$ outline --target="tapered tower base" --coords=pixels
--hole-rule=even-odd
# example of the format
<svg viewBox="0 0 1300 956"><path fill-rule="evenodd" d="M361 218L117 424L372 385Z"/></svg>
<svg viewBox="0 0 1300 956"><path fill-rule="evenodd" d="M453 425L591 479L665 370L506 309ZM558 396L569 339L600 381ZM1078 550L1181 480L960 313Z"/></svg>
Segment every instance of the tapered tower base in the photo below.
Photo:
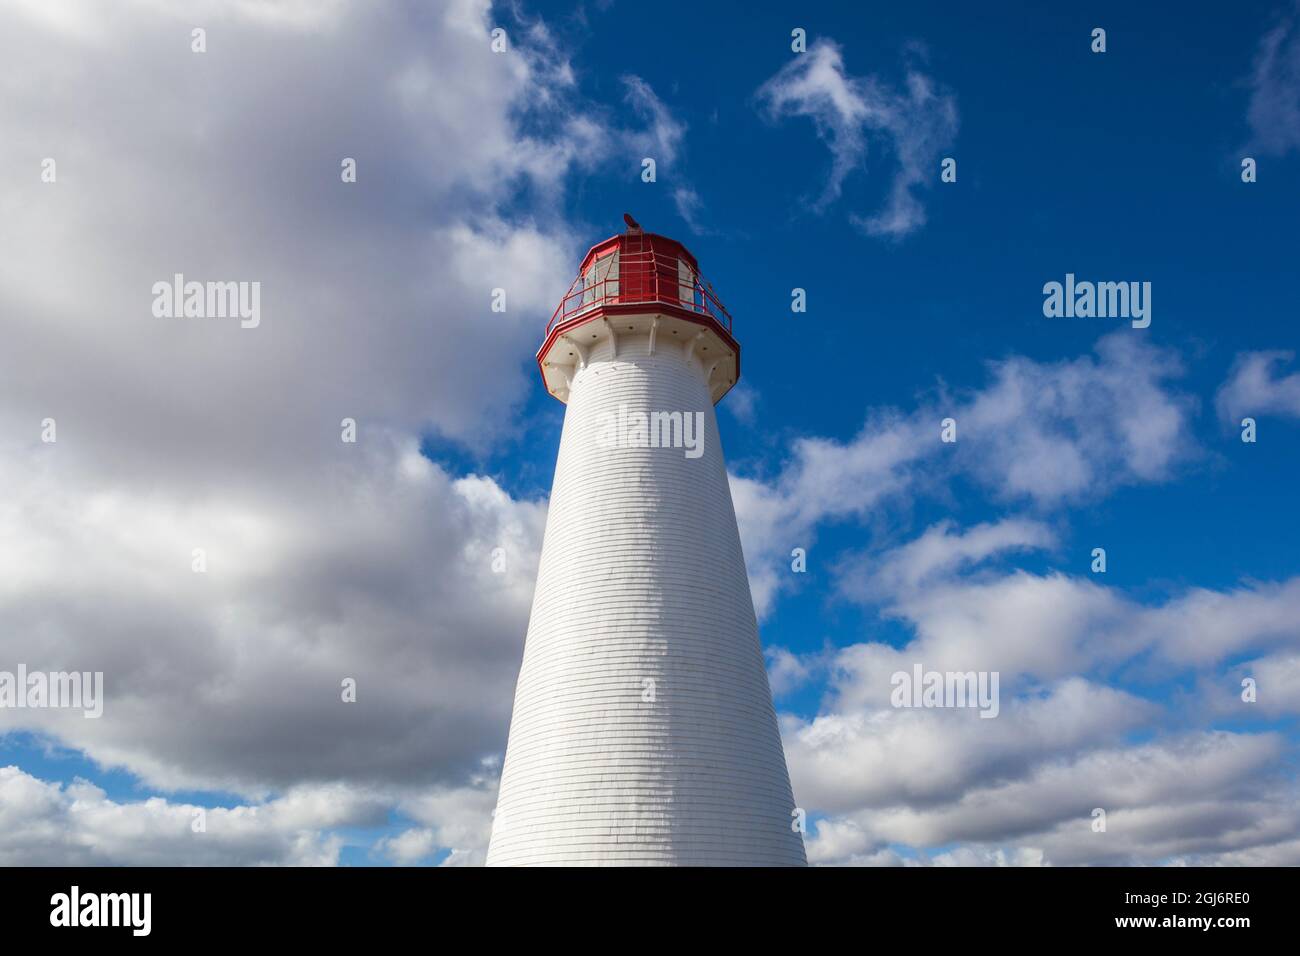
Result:
<svg viewBox="0 0 1300 956"><path fill-rule="evenodd" d="M792 829L793 801L759 641L713 407L700 364L685 357L683 345L658 343L652 356L647 336L623 336L618 343L618 359L604 340L572 383L489 855L488 864L582 864L803 865L802 837ZM621 441L639 442L634 412L701 413L704 429L700 457L688 458L689 448L605 446Z"/></svg>

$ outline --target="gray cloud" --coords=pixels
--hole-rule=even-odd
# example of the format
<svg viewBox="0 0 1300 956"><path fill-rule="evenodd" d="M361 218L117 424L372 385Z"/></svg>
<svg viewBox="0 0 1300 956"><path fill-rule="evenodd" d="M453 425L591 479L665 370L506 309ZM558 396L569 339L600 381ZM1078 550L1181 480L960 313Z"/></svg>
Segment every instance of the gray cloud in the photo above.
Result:
<svg viewBox="0 0 1300 956"><path fill-rule="evenodd" d="M376 849L397 862L449 848L454 863L480 860L490 821L495 772L483 770L503 749L546 505L513 498L487 477L454 478L418 453L422 437L434 433L481 452L518 436L514 411L530 384L529 360L580 248L560 209L570 173L617 161L647 142L674 156L685 130L643 82L627 92L646 124L614 122L611 109L580 99L564 46L543 23L473 0L434 4L203 0L182 10L160 0L72 3L15 2L0 47L8 68L0 79L0 205L6 224L0 261L0 310L7 316L0 409L0 538L0 666L104 671L107 699L100 721L51 710L7 712L5 730L28 730L168 792L179 788L231 792L250 802L228 812L274 818L287 794L364 790L368 803L402 810L417 825ZM18 777L0 803L18 813L29 791L46 795L46 826L68 830L66 860L185 861L192 848L168 835L185 807L98 803L135 823L139 852L67 811L68 790ZM155 318L152 286L181 272L187 279L260 282L261 325L242 330L236 320ZM209 862L333 862L339 848L322 818L291 839L276 826L245 840L208 840ZM491 51L490 28L508 29L507 52ZM357 444L339 441L342 419L356 419ZM194 26L207 30L207 53L190 52ZM56 419L58 443L41 443L42 419ZM357 160L357 183L341 182L343 158ZM343 678L357 681L356 704L341 701ZM205 549L207 573L191 571L193 548ZM44 158L56 160L57 182L40 181ZM490 310L496 288L506 291L506 311Z"/></svg>
<svg viewBox="0 0 1300 956"><path fill-rule="evenodd" d="M367 806L399 806L412 792L480 792L481 762L502 749L544 518L544 503L515 500L485 477L453 478L417 453L421 433L435 432L480 448L511 437L511 410L527 386L527 359L562 288L576 245L562 220L546 215L568 170L593 156L580 139L593 126L568 110L572 75L538 26L513 31L508 55L489 51L487 3L461 0L443 5L210 4L180 12L167 3L19 5L0 41L8 69L0 87L5 255L0 257L0 306L7 318L0 410L1 553L0 666L104 671L108 701L98 722L55 711L7 712L5 730L28 730L137 775L150 787L230 791L251 801L229 817L259 816L243 837L216 838L225 811L211 811L207 843L190 846L186 807L90 801L137 830L134 851L106 825L69 811L69 791L17 775L0 800L0 813L41 813L39 827L66 830L44 862L333 862L338 845L325 831L353 819L306 821L301 839L274 824L289 794L365 788ZM263 321L255 330L221 319L158 319L151 314L152 284L180 271L190 279L260 281ZM431 811L420 822L449 847L472 855L478 842ZM207 28L208 53L189 51L193 24ZM358 160L358 183L340 182L342 158ZM357 419L358 443L340 442L342 418ZM57 444L39 441L44 417L57 419ZM57 160L57 183L40 182L42 158ZM507 290L507 312L489 311L493 287ZM191 572L192 549L206 550L207 574ZM341 680L357 680L357 703L341 701ZM541 205L519 205L519 189L532 185Z"/></svg>
<svg viewBox="0 0 1300 956"><path fill-rule="evenodd" d="M1295 864L1295 837L1300 821L1289 785L1279 781L1273 766L1283 747L1275 735L1244 736L1219 732L1185 735L1157 743L1096 750L1076 758L1047 762L1020 779L974 787L959 800L933 807L901 807L856 814L827 825L824 844L820 825L809 847L810 860L826 863L854 861L892 842L924 847L959 842L965 845L955 854L921 855L916 862L946 863L1041 864L1059 865L1241 862L1251 857ZM1106 832L1093 831L1093 809L1106 810Z"/></svg>

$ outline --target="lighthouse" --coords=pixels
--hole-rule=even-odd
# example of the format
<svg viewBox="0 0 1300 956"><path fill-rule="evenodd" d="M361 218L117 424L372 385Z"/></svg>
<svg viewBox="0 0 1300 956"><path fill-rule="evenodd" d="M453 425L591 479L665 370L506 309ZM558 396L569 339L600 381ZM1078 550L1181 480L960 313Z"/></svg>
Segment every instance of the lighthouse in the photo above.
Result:
<svg viewBox="0 0 1300 956"><path fill-rule="evenodd" d="M763 658L714 408L739 379L740 355L730 316L682 243L644 231L627 215L628 230L591 247L547 328L537 361L547 392L567 406L487 861L488 865L806 865L806 857Z"/></svg>

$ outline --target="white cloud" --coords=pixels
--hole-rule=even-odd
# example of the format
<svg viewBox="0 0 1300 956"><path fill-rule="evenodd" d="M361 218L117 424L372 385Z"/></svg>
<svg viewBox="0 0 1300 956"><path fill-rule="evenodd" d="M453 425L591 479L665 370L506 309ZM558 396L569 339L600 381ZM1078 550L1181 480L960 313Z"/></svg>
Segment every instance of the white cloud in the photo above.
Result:
<svg viewBox="0 0 1300 956"><path fill-rule="evenodd" d="M1042 511L1099 497L1118 486L1168 480L1197 450L1189 428L1194 402L1170 383L1182 373L1177 357L1122 333L1100 339L1094 355L1058 362L1041 362L1016 355L990 364L990 384L969 393L928 398L911 412L873 410L858 435L848 442L803 437L794 443L790 459L776 476L766 480L734 476L731 483L759 616L767 613L780 590L791 585L787 555L793 547L811 548L820 525L847 520L888 523L888 506L943 492L954 476L969 476L1001 502L1029 504ZM940 421L951 416L957 423L957 443L942 443Z"/></svg>
<svg viewBox="0 0 1300 956"><path fill-rule="evenodd" d="M56 458L30 474L19 464L0 465L10 496L0 514L0 534L25 546L3 552L4 660L34 668L104 671L107 700L102 720L85 720L63 711L26 710L17 726L52 734L102 763L132 770L157 787L226 790L255 796L304 781L454 782L503 743L544 520L542 505L514 501L487 478L452 479L408 445L390 445L374 431L360 443L322 456L320 479L190 496L176 490L110 486ZM191 551L206 549L207 573L192 573ZM357 703L341 701L342 679L357 681ZM495 548L503 549L505 569L493 572Z"/></svg>
<svg viewBox="0 0 1300 956"><path fill-rule="evenodd" d="M882 560L858 564L841 578L841 592L862 600L872 595L894 595L902 592L913 593L922 585L940 576L951 576L953 572L997 555L1019 550L1032 550L1051 546L1056 541L1053 532L1041 522L1023 519L1009 519L979 525L953 534L953 521L943 521L928 529L918 538L886 554Z"/></svg>
<svg viewBox="0 0 1300 956"><path fill-rule="evenodd" d="M809 860L833 863L898 844L924 848L962 843L956 857L940 854L928 862L969 865L979 857L1002 857L1018 865L1033 862L1053 865L1229 862L1245 853L1270 858L1292 858L1300 819L1287 785L1276 780L1273 769L1283 745L1275 735L1243 735L1214 732L1184 735L1153 743L1106 747L1044 761L1005 782L993 774L966 789L959 797L929 804L919 800L858 811L818 824L809 845ZM1093 809L1106 811L1106 832L1093 831Z"/></svg>
<svg viewBox="0 0 1300 956"><path fill-rule="evenodd" d="M937 176L940 153L954 141L958 125L955 98L919 69L908 68L902 88L892 86L877 76L855 77L846 72L841 48L831 40L821 40L805 53L794 57L758 90L758 98L771 117L811 117L818 135L829 147L832 158L831 172L815 207L821 210L840 197L845 179L867 161L868 146L878 137L892 149L897 165L884 209L871 216L852 215L851 220L868 234L897 238L918 230L926 221L925 209L915 195L917 189Z"/></svg>
<svg viewBox="0 0 1300 956"><path fill-rule="evenodd" d="M1253 417L1273 414L1300 419L1300 371L1283 376L1278 367L1293 360L1295 353L1288 351L1259 351L1244 353L1236 358L1228 379L1220 388L1216 396L1216 406L1221 418L1236 423L1242 416Z"/></svg>
<svg viewBox="0 0 1300 956"><path fill-rule="evenodd" d="M798 655L782 647L768 647L766 653L769 684L774 697L779 698L803 686L824 670L824 663L815 655Z"/></svg>
<svg viewBox="0 0 1300 956"><path fill-rule="evenodd" d="M920 862L973 864L972 853L1022 864L1034 860L1059 864L1161 862L1188 855L1198 861L1275 845L1284 856L1300 825L1285 783L1272 777L1282 742L1277 736L1206 732L1164 737L1165 709L1121 690L1074 675L1099 667L1103 674L1152 650L1167 655L1164 637L1178 632L1183 610L1179 600L1149 611L1092 586L1076 592L1071 606L1065 578L1038 579L1019 571L995 583L923 585L905 603L918 637L903 648L864 643L840 650L832 667L832 689L822 713L808 722L784 717L783 728L795 791L801 803L831 813L808 848L811 861L863 863L888 846L909 845L921 851ZM972 710L898 710L888 706L891 673L917 663L934 670L1001 670L1002 707L998 718L984 721ZM1202 698L1192 722L1228 712L1238 679L1213 670L1218 655L1209 655L1197 693ZM1284 710L1295 662L1280 657L1240 668L1258 675L1274 703L1265 714ZM1211 625L1248 647L1272 638L1249 617L1227 611ZM1125 835L1108 843L1090 830L1091 810L1099 806L1108 811L1110 832ZM1026 610L1018 591L1045 587L1041 614ZM925 857L925 848L962 843L958 858ZM1157 737L1148 744L1116 744L1135 732ZM1268 601L1253 593L1224 596L1225 601ZM956 617L944 610L958 598L965 610ZM1293 625L1290 645L1300 647ZM1273 599L1278 616L1289 613Z"/></svg>
<svg viewBox="0 0 1300 956"><path fill-rule="evenodd" d="M466 786L432 788L405 799L400 806L403 812L422 824L432 835L433 844L451 851L443 866L475 866L484 864L496 800L500 766L495 761L488 761Z"/></svg>
<svg viewBox="0 0 1300 956"><path fill-rule="evenodd" d="M334 862L339 844L327 831L355 819L326 813L345 787L382 811L400 807L461 860L481 853L487 831L482 760L502 750L546 509L476 475L456 479L417 452L428 431L483 450L510 438L532 355L579 245L556 210L568 171L610 158L597 111L576 102L571 69L542 23L512 26L509 54L491 53L489 5L481 0L422 5L267 3L209 4L195 12L162 3L22 5L0 38L7 69L0 81L0 207L5 210L0 306L7 318L0 409L0 668L103 670L107 700L99 721L49 709L7 714L5 730L29 730L166 792L181 788L236 793L247 806L209 811L207 843L190 844L188 808L157 799L120 805L83 786L63 789L22 774L11 781L22 814L42 806L41 832L65 831L36 862ZM181 271L190 279L260 281L263 322L251 331L221 320L159 319L151 315L152 284ZM429 808L427 793L459 793L467 818ZM208 28L208 53L189 52L193 16ZM56 158L57 183L40 182L41 158ZM358 183L340 181L342 158L357 159ZM340 442L342 418L357 420L358 443ZM44 417L57 420L57 444L39 441ZM492 288L506 288L507 312L490 311ZM192 549L206 550L207 574L191 572ZM341 701L342 679L357 680L357 703ZM504 572L492 571L494 548L505 553Z"/></svg>
<svg viewBox="0 0 1300 956"><path fill-rule="evenodd" d="M832 704L825 712L807 723L788 718L783 732L797 799L804 805L826 812L842 813L859 808L925 807L957 799L968 789L995 779L1021 775L1041 761L1066 759L1070 754L1111 742L1118 735L1142 725L1152 715L1150 706L1126 693L1073 678L1013 700L1004 688L1001 711L995 719L984 719L971 709L893 709L888 704L889 673L918 659L914 654L887 662L868 653L879 645L859 646L846 650L840 658Z"/></svg>
<svg viewBox="0 0 1300 956"><path fill-rule="evenodd" d="M959 847L934 856L931 861L934 866L976 867L1039 866L1044 865L1043 853L1035 848L1016 848L1009 851L1003 848L989 848Z"/></svg>
<svg viewBox="0 0 1300 956"><path fill-rule="evenodd" d="M1034 575L1021 569L999 570L981 563L1054 545L1054 536L1042 524L1015 518L954 532L950 521L934 525L913 541L884 552L849 556L839 574L839 593L850 600L879 608L882 614L905 621L916 639L901 650L878 644L858 644L840 651L841 663L860 653L863 661L885 654L878 667L892 671L901 658L923 660L927 666L945 670L999 670L1006 680L1023 675L1038 680L1055 680L1100 666L1112 666L1152 651L1160 666L1180 670L1214 668L1241 654L1300 646L1300 577L1277 582L1251 582L1225 591L1188 587L1161 603L1141 604L1092 576L1072 576L1056 570Z"/></svg>
<svg viewBox="0 0 1300 956"><path fill-rule="evenodd" d="M684 152L685 137L688 127L662 100L647 81L635 75L622 76L626 100L642 125L624 129L619 137L622 151L638 165L646 158L654 159L656 166L656 181L667 177L674 208L689 230L696 235L708 235L714 231L706 224L705 202L683 172L681 160Z"/></svg>
<svg viewBox="0 0 1300 956"><path fill-rule="evenodd" d="M1106 336L1097 342L1096 355L1058 363L1040 363L1019 356L994 364L995 382L954 415L976 441L957 445L971 459L967 464L978 477L1010 498L1027 497L1040 504L1083 500L1127 483L1158 482L1170 478L1172 467L1189 457L1189 422L1195 402L1168 385L1184 371L1174 353L1145 345L1135 337L1123 333Z"/></svg>
<svg viewBox="0 0 1300 956"><path fill-rule="evenodd" d="M691 232L697 235L704 235L712 232L702 221L703 202L697 191L693 188L688 186L679 186L672 191L674 204L679 215L687 225Z"/></svg>
<svg viewBox="0 0 1300 956"><path fill-rule="evenodd" d="M652 148L666 164L677 159L686 129L641 79L628 77L625 98L641 125L579 95L565 45L543 22L476 0L390 5L347 0L175 4L138 0L114 7L80 0L58 5L23 3L0 37L1 206L5 219L0 294L6 325L0 410L0 666L104 671L107 702L98 722L59 711L26 711L5 729L32 731L165 792L180 788L235 793L259 809L309 788L360 787L417 824L377 850L410 861L426 835L457 864L482 860L493 798L482 765L503 749L544 520L544 503L516 499L485 476L453 477L417 451L428 432L486 452L520 433L513 411L531 384L530 358L581 249L560 211L568 176ZM261 282L262 324L153 317L152 284L180 272L190 279ZM338 847L319 827L294 850L232 843L229 862L331 861ZM208 30L206 54L190 52L190 29L199 22ZM97 835L105 860L139 858ZM508 52L491 52L490 28L508 29ZM41 183L41 158L57 160L57 183ZM357 444L340 442L341 419L356 419ZM57 444L39 441L45 417L57 420ZM341 182L342 158L357 160L357 183ZM191 572L192 549L206 550L207 573ZM342 679L356 679L357 703L341 701ZM494 288L506 290L506 312L490 311Z"/></svg>
<svg viewBox="0 0 1300 956"><path fill-rule="evenodd" d="M1038 521L1011 518L965 529L942 522L894 549L851 557L841 572L841 593L902 621L914 636L901 647L871 640L828 652L774 656L774 671L786 678L829 667L829 688L816 718L782 717L782 730L797 800L820 814L808 858L820 863L1006 865L1102 863L1212 862L1227 854L1289 860L1300 824L1286 781L1275 772L1285 741L1274 734L1235 734L1203 728L1216 719L1283 715L1294 710L1300 630L1300 578L1216 592L1193 588L1156 605L1143 605L1091 579L997 567L1020 553L1055 546L1056 535ZM891 706L892 674L919 666L928 671L998 672L1000 713L987 720L975 709L910 709ZM1108 683L1127 670L1137 684L1194 676L1188 700L1151 701ZM1244 705L1239 698L1241 676L1257 677L1261 703ZM1096 806L1107 811L1109 841L1089 826ZM1274 654L1224 669L1230 659L1262 648ZM957 843L959 848L930 856L930 849ZM899 857L898 846L912 847L915 856Z"/></svg>
<svg viewBox="0 0 1300 956"><path fill-rule="evenodd" d="M627 75L622 78L626 100L646 124L643 130L627 132L627 141L632 152L656 159L656 165L672 166L678 157L687 126L676 118L645 80L635 75Z"/></svg>
<svg viewBox="0 0 1300 956"><path fill-rule="evenodd" d="M1234 655L1281 646L1300 647L1300 577L1280 582L1257 582L1226 591L1194 588L1163 606L1142 611L1135 625L1159 644L1163 655L1170 661L1190 665L1218 663Z"/></svg>
<svg viewBox="0 0 1300 956"><path fill-rule="evenodd" d="M1244 662L1232 671L1237 680L1223 683L1220 704L1224 711L1239 716L1242 712L1242 679L1251 678L1255 681L1256 701L1248 705L1251 711L1257 709L1262 716L1271 717L1300 714L1300 653L1285 652ZM1300 650L1300 639L1295 644Z"/></svg>
<svg viewBox="0 0 1300 956"><path fill-rule="evenodd" d="M1261 38L1254 62L1250 83L1251 91L1247 117L1252 133L1251 149L1267 154L1278 155L1300 148L1300 28L1296 14L1300 9L1300 4L1294 4L1289 14L1285 16Z"/></svg>
<svg viewBox="0 0 1300 956"><path fill-rule="evenodd" d="M296 789L268 804L202 809L194 804L174 803L159 797L123 803L108 798L103 790L82 780L66 786L43 782L15 767L0 767L0 864L7 866L56 865L336 865L343 840L328 831L342 825L374 825L383 821L383 803L370 795L341 786Z"/></svg>
<svg viewBox="0 0 1300 956"><path fill-rule="evenodd" d="M500 435L526 385L525 362L567 278L577 244L562 226L540 229L506 204L520 182L553 183L580 154L562 130L548 141L520 132L519 116L549 84L553 66L519 42L508 56L490 52L486 3L459 2L442 7L423 32L366 4L348 4L334 29L303 34L238 19L213 28L208 54L189 53L187 20L139 6L106 18L87 13L107 42L78 56L62 55L62 38L35 27L5 31L0 50L14 69L0 99L0 125L12 146L3 164L8 245L0 265L0 292L11 327L0 370L12 387L2 418L5 435L31 435L31 417L55 416L78 444L95 443L113 467L158 472L159 458L225 477L237 460L310 470L323 424L349 416L406 430L427 429L480 445ZM216 320L161 320L150 315L151 285L178 272L192 279L240 279L262 283L262 326L250 331ZM48 155L58 162L58 183L41 183L39 160ZM339 181L343 156L358 160L358 183ZM266 96L266 89L314 90L311 109L297 96ZM505 314L488 309L495 286L509 293ZM28 89L47 90L40 112L27 111ZM64 376L45 375L51 356L63 362ZM99 96L121 110L87 106Z"/></svg>
<svg viewBox="0 0 1300 956"><path fill-rule="evenodd" d="M756 414L760 399L760 394L754 386L742 380L735 385L727 394L724 406L738 422L747 425L752 425L755 421Z"/></svg>
<svg viewBox="0 0 1300 956"><path fill-rule="evenodd" d="M389 859L400 865L412 865L420 863L435 853L438 848L435 832L427 828L411 828L395 836L382 839L375 847Z"/></svg>
<svg viewBox="0 0 1300 956"><path fill-rule="evenodd" d="M815 43L812 49L790 61L760 88L758 96L773 117L789 115L811 117L819 136L827 143L832 155L831 173L818 204L822 206L840 197L844 179L865 157L867 147L864 127L867 118L876 107L867 101L858 81L845 74L841 49L833 42Z"/></svg>
<svg viewBox="0 0 1300 956"><path fill-rule="evenodd" d="M531 355L578 245L557 211L568 172L645 151L679 165L686 128L640 78L628 77L625 94L642 126L625 127L578 99L563 47L540 21L513 26L509 55L491 54L485 1L380 11L365 3L209 3L209 54L188 52L192 14L153 0L122 5L21 3L0 44L8 68L0 78L0 206L5 212L0 304L8 322L0 415L0 665L105 671L108 699L98 722L58 711L26 711L18 724L160 789L220 789L244 802L207 811L207 834L192 833L194 806L160 797L123 803L85 782L61 787L16 768L0 769L0 863L335 863L342 845L332 828L375 825L397 811L412 823L374 848L393 862L481 863L545 511L480 475L456 479L417 452L424 431L484 449L509 438ZM1300 607L1296 581L1185 593L1149 610L1085 579L993 571L994 561L1055 542L1050 526L1030 516L959 531L945 524L889 554L873 574L844 573L844 594L878 603L917 633L907 649L866 642L825 657L772 653L774 684L794 688L829 666L834 678L824 714L786 726L797 793L825 812L809 852L822 861L900 864L891 844L972 843L931 861L1052 862L1143 858L1296 861L1295 813L1274 785L1246 787L1279 753L1271 736L1209 734L1123 747L1123 734L1155 726L1150 703L1078 674L1147 652L1210 681L1230 658L1256 653L1262 694L1290 693ZM872 415L854 440L802 439L774 479L733 478L760 611L783 584L792 546L811 547L823 523L878 520L885 507L967 475L1002 501L1043 511L1128 483L1164 481L1188 453L1189 401L1170 387L1178 362L1129 338L1110 337L1092 357L1050 364L1017 357L994 364L986 389ZM847 75L834 47L819 47L764 87L776 115L811 115L834 154L828 202L880 132L900 159L888 207L863 228L898 236L924 221L913 193L934 151L956 131L952 100L914 70L902 90ZM918 655L935 668L977 659L1022 679L997 721L884 709L879 676ZM149 315L150 284L174 273L263 282L264 324L257 330ZM1226 395L1261 397L1284 411L1293 387L1267 360ZM1097 845L1079 815L1093 799L1114 803L1113 829L1132 838ZM700 197L677 175L679 212L697 216ZM959 445L938 443L938 419L959 418ZM339 183L341 157L358 158L359 183ZM358 445L338 441L343 416L359 421ZM40 444L40 420L57 418L59 443ZM39 182L42 157L58 159L58 184ZM508 312L488 311L492 288L507 289ZM341 702L341 678L357 679L357 704ZM192 548L207 550L209 572L191 573ZM507 556L503 574L490 569L495 547Z"/></svg>

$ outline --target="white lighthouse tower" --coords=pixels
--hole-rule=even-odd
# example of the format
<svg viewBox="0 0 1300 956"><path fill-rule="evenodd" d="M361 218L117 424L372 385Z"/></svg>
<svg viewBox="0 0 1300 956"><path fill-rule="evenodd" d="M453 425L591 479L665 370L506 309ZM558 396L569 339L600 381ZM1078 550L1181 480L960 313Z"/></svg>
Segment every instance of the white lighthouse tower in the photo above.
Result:
<svg viewBox="0 0 1300 956"><path fill-rule="evenodd" d="M701 277L696 260L679 242L644 232L627 216L630 230L592 247L549 326L537 360L548 391L567 406L536 587L487 860L489 865L805 865L806 859L758 635L714 409L739 376L739 347L731 333L731 318Z"/></svg>

